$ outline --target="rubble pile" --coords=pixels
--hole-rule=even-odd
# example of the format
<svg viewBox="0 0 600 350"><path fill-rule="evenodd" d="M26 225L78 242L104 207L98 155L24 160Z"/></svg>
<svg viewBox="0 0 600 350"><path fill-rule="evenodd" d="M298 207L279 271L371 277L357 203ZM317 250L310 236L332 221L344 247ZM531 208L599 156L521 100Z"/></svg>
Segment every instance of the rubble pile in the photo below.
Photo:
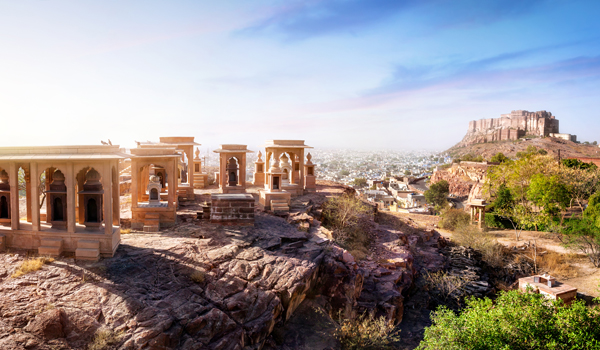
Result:
<svg viewBox="0 0 600 350"><path fill-rule="evenodd" d="M468 295L478 297L483 297L492 291L492 287L489 282L489 278L488 274L484 272L481 259L481 254L472 248L460 246L449 246L441 251L448 258L448 274L455 276L466 282L460 290L462 296Z"/></svg>

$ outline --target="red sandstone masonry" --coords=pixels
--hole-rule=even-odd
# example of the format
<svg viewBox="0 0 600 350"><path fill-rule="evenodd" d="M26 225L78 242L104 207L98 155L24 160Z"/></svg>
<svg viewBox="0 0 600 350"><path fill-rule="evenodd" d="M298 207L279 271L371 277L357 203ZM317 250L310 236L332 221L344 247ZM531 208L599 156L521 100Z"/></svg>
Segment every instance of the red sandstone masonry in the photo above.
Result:
<svg viewBox="0 0 600 350"><path fill-rule="evenodd" d="M235 225L250 226L254 224L254 211L255 201L252 195L248 194L213 194L211 197L211 222L226 225Z"/></svg>

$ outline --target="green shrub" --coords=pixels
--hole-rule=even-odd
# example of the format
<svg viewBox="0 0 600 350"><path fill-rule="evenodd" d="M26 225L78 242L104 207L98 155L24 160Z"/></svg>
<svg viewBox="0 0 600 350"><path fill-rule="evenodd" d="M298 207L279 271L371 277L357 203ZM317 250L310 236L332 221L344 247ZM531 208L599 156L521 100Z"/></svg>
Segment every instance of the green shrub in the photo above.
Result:
<svg viewBox="0 0 600 350"><path fill-rule="evenodd" d="M486 213L485 215L485 219L484 219L486 227L491 228L509 229L513 229L513 227L510 221L494 213Z"/></svg>
<svg viewBox="0 0 600 350"><path fill-rule="evenodd" d="M470 215L461 209L453 209L451 208L446 210L442 213L441 218L439 225L441 228L446 229L452 231L456 230L458 227L470 224L471 218L470 220Z"/></svg>
<svg viewBox="0 0 600 350"><path fill-rule="evenodd" d="M598 307L587 308L583 301L575 301L568 307L560 301L550 301L540 294L511 291L500 293L495 302L487 298L481 299L472 298L467 300L467 307L458 314L444 307L440 307L432 316L432 326L426 328L424 338L418 348L419 350L440 349L549 349L559 350L568 349L600 349L600 313Z"/></svg>

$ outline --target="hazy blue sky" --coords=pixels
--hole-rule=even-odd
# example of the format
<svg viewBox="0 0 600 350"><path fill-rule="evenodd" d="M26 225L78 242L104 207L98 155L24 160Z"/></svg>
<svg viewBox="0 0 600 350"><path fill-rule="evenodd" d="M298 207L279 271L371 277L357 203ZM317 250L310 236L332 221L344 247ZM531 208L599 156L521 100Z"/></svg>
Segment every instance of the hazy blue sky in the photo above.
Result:
<svg viewBox="0 0 600 350"><path fill-rule="evenodd" d="M561 131L578 135L580 140L600 140L600 1L455 0L237 1L54 1L0 0L0 101L1 145L96 144L109 138L116 144L132 146L134 140L155 140L162 135L195 136L199 143L212 146L222 143L246 143L252 149L272 138L305 139L311 146L352 148L445 149L464 137L469 120L495 117L516 109L551 111L560 121Z"/></svg>

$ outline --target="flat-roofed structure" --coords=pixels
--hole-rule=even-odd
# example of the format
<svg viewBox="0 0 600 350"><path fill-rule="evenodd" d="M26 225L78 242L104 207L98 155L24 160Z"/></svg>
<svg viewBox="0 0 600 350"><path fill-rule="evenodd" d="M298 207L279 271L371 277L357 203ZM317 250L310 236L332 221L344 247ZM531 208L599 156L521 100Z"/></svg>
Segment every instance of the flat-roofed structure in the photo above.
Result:
<svg viewBox="0 0 600 350"><path fill-rule="evenodd" d="M120 151L119 146L107 145L93 146L0 147L0 172L8 183L8 187L3 181L3 193L9 193L6 210L0 210L0 216L4 216L4 226L0 226L0 235L5 236L6 247L12 248L36 250L43 255L60 255L63 251L75 253L76 258L96 260L101 256L112 256L120 243L120 209L118 168L119 160L129 157Z"/></svg>
<svg viewBox="0 0 600 350"><path fill-rule="evenodd" d="M532 292L539 293L552 300L562 299L565 303L569 303L575 299L577 295L577 288L571 286L567 284L557 281L554 277L547 275L536 275L532 276L526 277L519 279L519 290L526 292L530 287Z"/></svg>
<svg viewBox="0 0 600 350"><path fill-rule="evenodd" d="M292 196L303 195L305 191L305 170L305 150L314 148L306 145L304 140L267 140L264 146L266 159L264 166L268 168L272 166L271 162L274 160L278 162L277 168L280 168L282 172L281 182L281 190L289 192ZM266 174L264 179L265 188L269 188L269 178ZM312 183L309 183L309 188L313 188ZM311 168L313 172L312 177L314 174L314 166Z"/></svg>
<svg viewBox="0 0 600 350"><path fill-rule="evenodd" d="M176 212L179 200L178 163L181 157L181 150L175 145L169 146L165 145L159 146L153 145L151 146L131 149L131 170L132 180L131 189L132 195L131 208L132 214L131 227L138 230L142 229L146 232L156 232L162 227L169 227L176 224Z"/></svg>
<svg viewBox="0 0 600 350"><path fill-rule="evenodd" d="M221 193L246 193L246 153L253 153L253 151L247 149L247 145L233 144L222 144L219 149L212 151L219 154L219 173L217 179Z"/></svg>
<svg viewBox="0 0 600 350"><path fill-rule="evenodd" d="M196 178L194 175L194 146L200 146L200 143L196 143L194 137L175 136L173 137L160 137L158 142L136 142L139 148L155 148L174 147L179 151L185 155L185 161L183 158L181 162L184 166L178 177L181 181L179 188L181 199L187 199L192 200L195 198L194 191L194 181Z"/></svg>

